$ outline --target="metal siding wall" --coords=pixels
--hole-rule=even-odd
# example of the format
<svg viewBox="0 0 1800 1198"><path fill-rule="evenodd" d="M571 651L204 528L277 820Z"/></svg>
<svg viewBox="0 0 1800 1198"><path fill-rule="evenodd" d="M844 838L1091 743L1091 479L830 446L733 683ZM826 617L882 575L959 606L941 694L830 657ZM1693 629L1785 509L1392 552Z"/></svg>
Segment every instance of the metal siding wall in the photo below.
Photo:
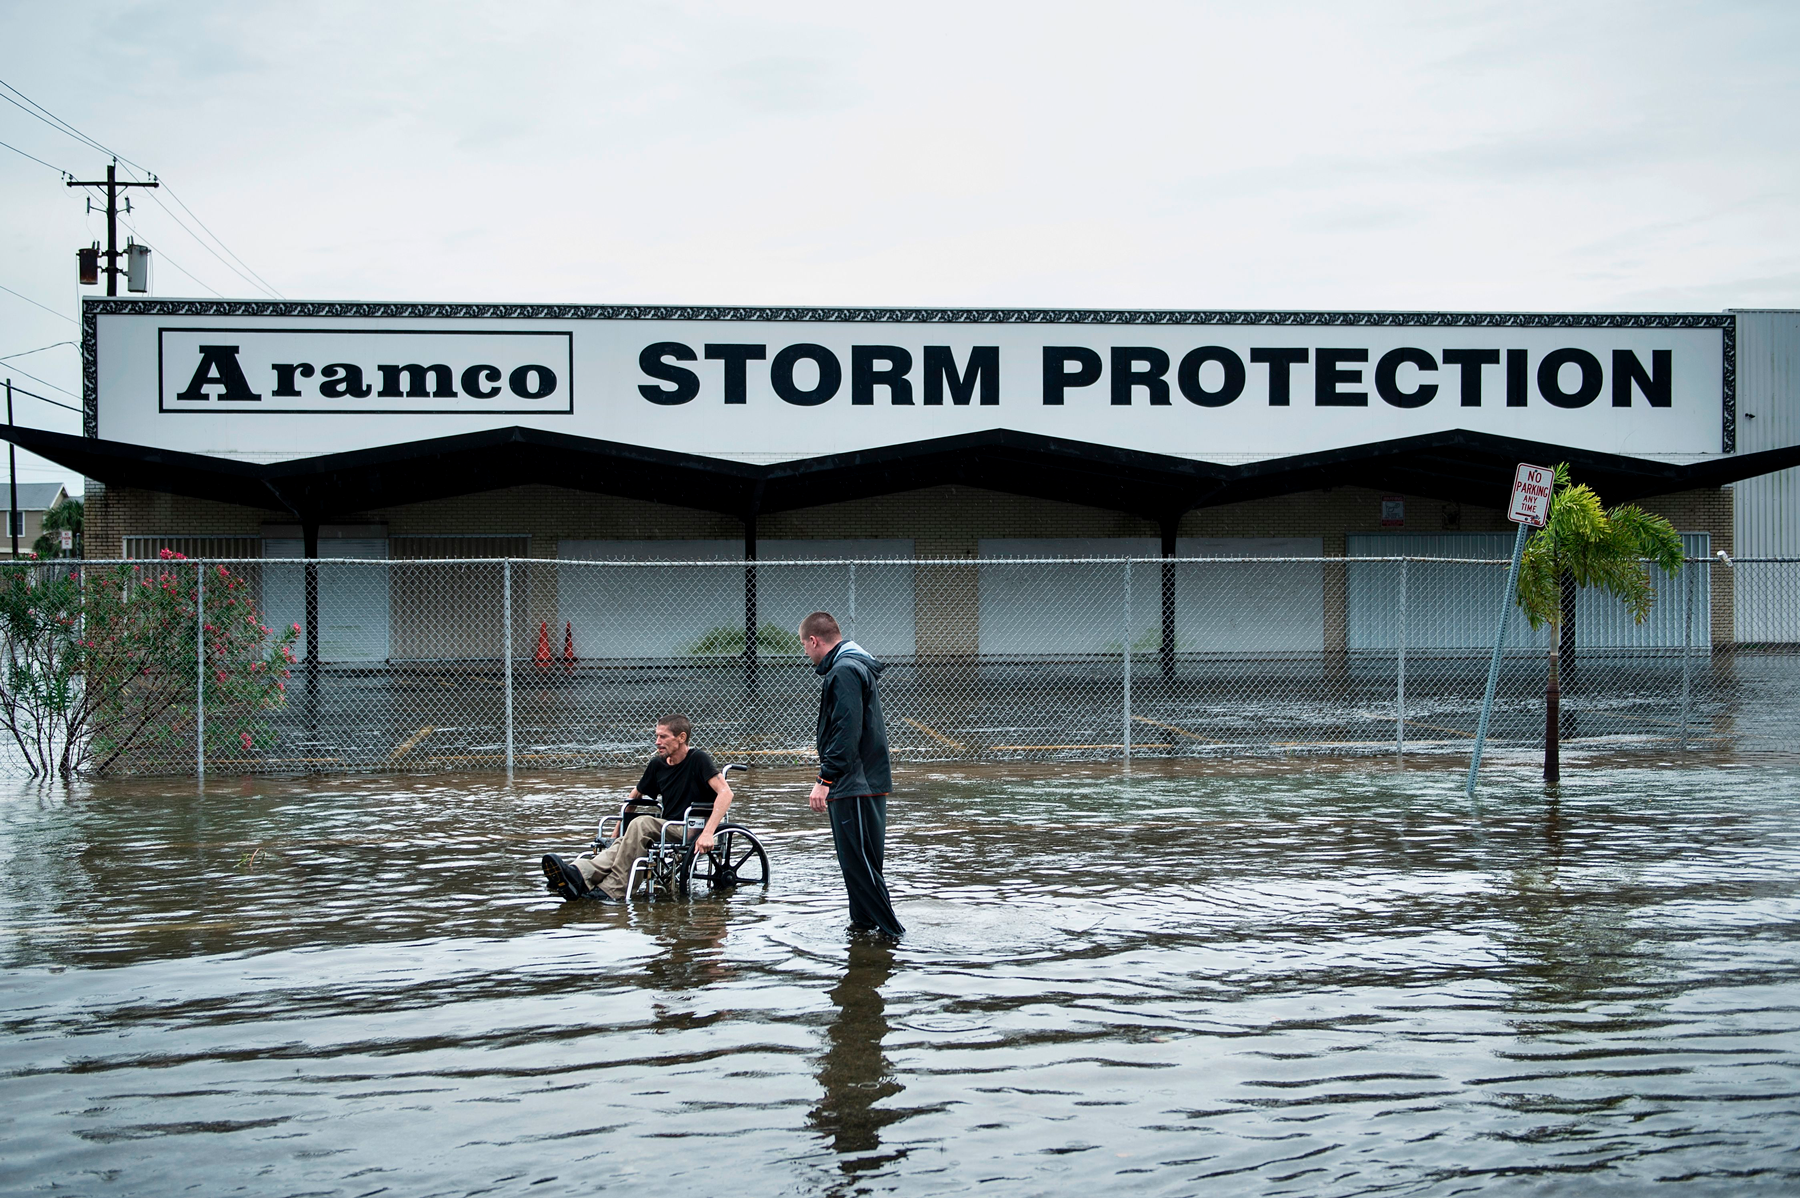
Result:
<svg viewBox="0 0 1800 1198"><path fill-rule="evenodd" d="M1654 571L1651 578L1657 597L1646 623L1637 626L1616 598L1586 590L1579 593L1576 610L1577 646L1585 649L1636 648L1680 649L1686 633L1687 570L1695 574L1693 639L1697 648L1711 646L1709 533L1683 533L1684 553L1696 562L1672 580ZM1476 649L1491 645L1505 573L1504 566L1459 566L1414 562L1408 574L1408 643L1415 649ZM1349 570L1349 645L1351 649L1394 649L1398 642L1397 563L1352 561ZM1506 533L1372 533L1347 536L1347 557L1510 558L1514 537ZM1509 645L1547 647L1547 632L1521 624L1509 633Z"/></svg>
<svg viewBox="0 0 1800 1198"><path fill-rule="evenodd" d="M1800 311L1746 311L1737 313L1737 447L1740 454L1800 444ZM1800 468L1746 480L1736 484L1734 553L1741 557L1800 557Z"/></svg>

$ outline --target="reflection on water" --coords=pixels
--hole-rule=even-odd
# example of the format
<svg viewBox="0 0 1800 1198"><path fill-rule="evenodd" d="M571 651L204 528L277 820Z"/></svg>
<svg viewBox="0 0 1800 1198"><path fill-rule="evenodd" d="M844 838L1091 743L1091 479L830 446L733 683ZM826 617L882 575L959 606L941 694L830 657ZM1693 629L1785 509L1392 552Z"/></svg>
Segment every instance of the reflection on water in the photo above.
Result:
<svg viewBox="0 0 1800 1198"><path fill-rule="evenodd" d="M1795 1026L1800 1026L1800 773L1778 766L1575 771L1549 799L1526 771L1498 773L1471 809L1454 772L1342 770L1314 763L1277 776L1229 767L911 772L891 807L889 879L910 934L898 948L851 935L826 828L804 805L807 776L762 772L743 783L738 812L767 839L775 878L767 891L652 905L562 904L542 891L538 854L579 848L631 778L258 780L193 793L140 784L22 790L0 800L0 1192L406 1194L661 1192L821 1193L960 1191L1310 1194L1631 1191L1677 1180L1684 1194L1800 1190Z"/></svg>
<svg viewBox="0 0 1800 1198"><path fill-rule="evenodd" d="M881 989L893 974L893 947L879 940L857 934L851 943L843 976L828 996L836 1009L826 1031L827 1045L816 1076L823 1095L808 1117L815 1128L830 1137L832 1149L845 1158L842 1166L846 1172L863 1171L904 1154L870 1158L881 1147L880 1129L906 1116L904 1112L875 1106L879 1101L891 1099L903 1090L883 1052L883 1042L889 1031Z"/></svg>

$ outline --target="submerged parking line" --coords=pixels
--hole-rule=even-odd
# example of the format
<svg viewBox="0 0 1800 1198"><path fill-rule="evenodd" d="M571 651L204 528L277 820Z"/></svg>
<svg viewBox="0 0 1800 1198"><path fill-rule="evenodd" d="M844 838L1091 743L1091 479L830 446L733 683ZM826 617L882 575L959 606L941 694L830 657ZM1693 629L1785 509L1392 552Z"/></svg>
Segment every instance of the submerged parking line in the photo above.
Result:
<svg viewBox="0 0 1800 1198"><path fill-rule="evenodd" d="M902 717L903 721L936 740L956 750L966 752L968 747L960 742L950 738L934 729L919 721L910 717Z"/></svg>
<svg viewBox="0 0 1800 1198"><path fill-rule="evenodd" d="M1475 733L1454 728L1429 724L1409 719L1406 721L1408 729L1418 728L1451 734L1470 739L1474 739ZM1358 712L1364 718L1375 721L1395 722L1399 717L1366 712Z"/></svg>
<svg viewBox="0 0 1800 1198"><path fill-rule="evenodd" d="M1013 745L1004 744L989 746L993 751L1033 751L1087 749L1118 749L1122 746L1117 742L1106 742L1102 743ZM1135 749L1161 749L1168 747L1163 743L1134 743L1131 747Z"/></svg>
<svg viewBox="0 0 1800 1198"><path fill-rule="evenodd" d="M1198 734L1168 723L1151 719L1140 715L1133 716L1135 721L1174 732L1181 736L1211 744L1224 744L1231 743Z"/></svg>
<svg viewBox="0 0 1800 1198"><path fill-rule="evenodd" d="M434 726L426 725L417 730L414 734L396 746L390 754L389 761L397 761L408 754L420 743L435 731Z"/></svg>

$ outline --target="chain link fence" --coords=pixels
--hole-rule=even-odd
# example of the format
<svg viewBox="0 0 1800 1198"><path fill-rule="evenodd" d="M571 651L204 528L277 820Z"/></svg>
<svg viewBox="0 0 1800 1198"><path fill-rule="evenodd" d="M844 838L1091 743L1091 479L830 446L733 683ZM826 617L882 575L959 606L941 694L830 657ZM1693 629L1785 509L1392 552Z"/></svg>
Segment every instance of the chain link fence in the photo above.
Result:
<svg viewBox="0 0 1800 1198"><path fill-rule="evenodd" d="M797 765L811 759L818 682L794 631L805 613L824 608L887 667L881 678L892 754L903 761L1468 754L1473 739L1509 562L1484 558L1235 558L721 561L433 560L231 560L56 564L45 568L116 585L162 586L190 630L168 657L192 697L166 706L153 730L111 757L106 772L151 774L568 769L641 763L655 718L680 711L696 723L696 742L728 758ZM1643 626L1603 594L1572 594L1561 648L1564 752L1786 754L1800 745L1800 560L1690 560L1677 578L1657 578L1657 603ZM1542 747L1548 629L1533 631L1513 605L1489 751ZM272 704L234 684L207 637L226 616L294 637ZM0 770L25 772L25 755L10 751Z"/></svg>

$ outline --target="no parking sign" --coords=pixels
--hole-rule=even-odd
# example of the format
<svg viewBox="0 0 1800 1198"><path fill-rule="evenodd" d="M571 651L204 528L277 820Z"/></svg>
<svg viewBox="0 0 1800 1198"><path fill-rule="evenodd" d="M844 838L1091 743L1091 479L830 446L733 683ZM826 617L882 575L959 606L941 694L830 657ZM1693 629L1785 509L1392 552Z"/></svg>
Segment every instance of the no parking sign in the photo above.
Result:
<svg viewBox="0 0 1800 1198"><path fill-rule="evenodd" d="M1546 525L1555 474L1552 469L1525 464L1518 464L1507 517L1512 521L1540 528Z"/></svg>

